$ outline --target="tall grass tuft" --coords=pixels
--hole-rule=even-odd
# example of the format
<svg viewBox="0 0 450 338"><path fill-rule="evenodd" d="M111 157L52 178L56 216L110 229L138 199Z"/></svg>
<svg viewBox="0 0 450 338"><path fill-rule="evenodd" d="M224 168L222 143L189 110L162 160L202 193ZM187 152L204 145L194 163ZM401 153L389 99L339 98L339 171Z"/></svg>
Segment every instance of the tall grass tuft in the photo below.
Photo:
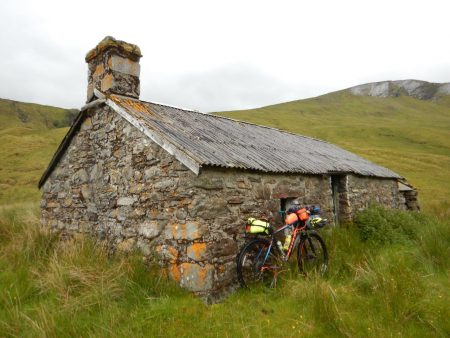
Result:
<svg viewBox="0 0 450 338"><path fill-rule="evenodd" d="M423 226L418 233L419 237L418 236L417 244L420 250L417 254L418 259L427 267L427 271L431 273L437 271L449 273L450 269L450 220L440 220L430 217L430 221Z"/></svg>

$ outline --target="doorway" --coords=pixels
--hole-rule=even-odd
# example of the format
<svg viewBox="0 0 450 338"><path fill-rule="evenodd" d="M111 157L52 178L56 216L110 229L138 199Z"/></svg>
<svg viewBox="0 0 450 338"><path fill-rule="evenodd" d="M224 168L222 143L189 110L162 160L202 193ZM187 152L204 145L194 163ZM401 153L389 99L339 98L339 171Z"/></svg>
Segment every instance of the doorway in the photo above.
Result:
<svg viewBox="0 0 450 338"><path fill-rule="evenodd" d="M333 209L334 223L337 227L342 221L342 216L345 212L345 205L344 205L346 198L346 175L331 175L331 187L332 197Z"/></svg>

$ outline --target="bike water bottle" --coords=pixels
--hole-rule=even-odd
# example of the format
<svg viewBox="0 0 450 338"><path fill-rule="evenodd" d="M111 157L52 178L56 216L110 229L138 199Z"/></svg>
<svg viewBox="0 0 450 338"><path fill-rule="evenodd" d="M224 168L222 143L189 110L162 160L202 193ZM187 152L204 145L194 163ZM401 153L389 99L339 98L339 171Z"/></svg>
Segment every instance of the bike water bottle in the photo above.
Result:
<svg viewBox="0 0 450 338"><path fill-rule="evenodd" d="M286 251L290 248L289 247L291 241L292 235L292 230L293 232L292 226L289 227L284 230L285 238L285 240L283 249Z"/></svg>
<svg viewBox="0 0 450 338"><path fill-rule="evenodd" d="M277 243L278 249L279 247L280 252L284 258L284 253L283 246L281 242L281 241L278 240Z"/></svg>
<svg viewBox="0 0 450 338"><path fill-rule="evenodd" d="M285 241L283 248L286 252L289 248L289 246L291 241L292 235L290 234L286 236Z"/></svg>

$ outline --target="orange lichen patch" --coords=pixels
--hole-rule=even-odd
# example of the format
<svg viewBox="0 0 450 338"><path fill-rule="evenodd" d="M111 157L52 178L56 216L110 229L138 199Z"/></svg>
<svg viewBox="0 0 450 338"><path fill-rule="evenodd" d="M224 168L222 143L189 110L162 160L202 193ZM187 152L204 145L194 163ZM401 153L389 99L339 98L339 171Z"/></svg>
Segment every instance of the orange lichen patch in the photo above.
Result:
<svg viewBox="0 0 450 338"><path fill-rule="evenodd" d="M201 260L204 256L206 249L206 243L195 243L193 244L187 248L187 255L191 258L195 260Z"/></svg>
<svg viewBox="0 0 450 338"><path fill-rule="evenodd" d="M182 223L175 223L170 225L172 233L172 238L177 239L187 239L192 238L188 235L190 235L188 232L187 225Z"/></svg>
<svg viewBox="0 0 450 338"><path fill-rule="evenodd" d="M152 110L150 110L148 106L143 103L139 101L135 100L120 98L114 95L113 95L109 98L116 103L121 105L122 106L130 112L135 114L138 113L145 115L157 116L156 115Z"/></svg>
<svg viewBox="0 0 450 338"><path fill-rule="evenodd" d="M112 87L113 83L113 78L112 74L106 74L102 80L101 81L101 91L104 92L105 92Z"/></svg>
<svg viewBox="0 0 450 338"><path fill-rule="evenodd" d="M169 268L169 274L171 278L178 282L181 280L181 274L179 266L175 264L171 264Z"/></svg>
<svg viewBox="0 0 450 338"><path fill-rule="evenodd" d="M198 272L198 284L202 286L205 284L205 281L208 270L206 266L205 267L200 269Z"/></svg>
<svg viewBox="0 0 450 338"><path fill-rule="evenodd" d="M103 65L102 63L98 65L97 66L94 73L93 72L93 77L98 77L102 74L103 74L105 70Z"/></svg>
<svg viewBox="0 0 450 338"><path fill-rule="evenodd" d="M211 264L207 264L203 267L197 264L185 263L180 265L180 271L182 271L182 277L183 281L188 288L192 290L202 290L206 286L211 283L211 279L214 268Z"/></svg>
<svg viewBox="0 0 450 338"><path fill-rule="evenodd" d="M179 254L178 250L174 247L170 246L168 246L168 250L170 257L171 255L171 260L176 261L176 258L177 260Z"/></svg>
<svg viewBox="0 0 450 338"><path fill-rule="evenodd" d="M87 53L84 61L89 62L95 58L99 55L112 48L116 48L123 53L132 58L138 60L142 55L140 49L137 45L131 44L120 40L116 40L116 39L110 36L106 36L97 46Z"/></svg>

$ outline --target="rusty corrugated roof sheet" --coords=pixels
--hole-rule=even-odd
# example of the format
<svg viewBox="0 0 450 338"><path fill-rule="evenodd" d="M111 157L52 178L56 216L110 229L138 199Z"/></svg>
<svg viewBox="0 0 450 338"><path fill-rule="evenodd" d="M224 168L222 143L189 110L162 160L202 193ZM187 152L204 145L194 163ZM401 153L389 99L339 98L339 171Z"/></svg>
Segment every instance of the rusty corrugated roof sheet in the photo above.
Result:
<svg viewBox="0 0 450 338"><path fill-rule="evenodd" d="M106 102L113 108L129 115L127 119L149 135L151 135L175 148L178 154L184 153L191 160L197 163L199 167L210 166L256 170L275 173L300 173L311 174L352 173L365 176L371 176L391 178L401 178L398 174L386 168L382 167L329 143L315 139L271 128L179 108L112 95Z"/></svg>

